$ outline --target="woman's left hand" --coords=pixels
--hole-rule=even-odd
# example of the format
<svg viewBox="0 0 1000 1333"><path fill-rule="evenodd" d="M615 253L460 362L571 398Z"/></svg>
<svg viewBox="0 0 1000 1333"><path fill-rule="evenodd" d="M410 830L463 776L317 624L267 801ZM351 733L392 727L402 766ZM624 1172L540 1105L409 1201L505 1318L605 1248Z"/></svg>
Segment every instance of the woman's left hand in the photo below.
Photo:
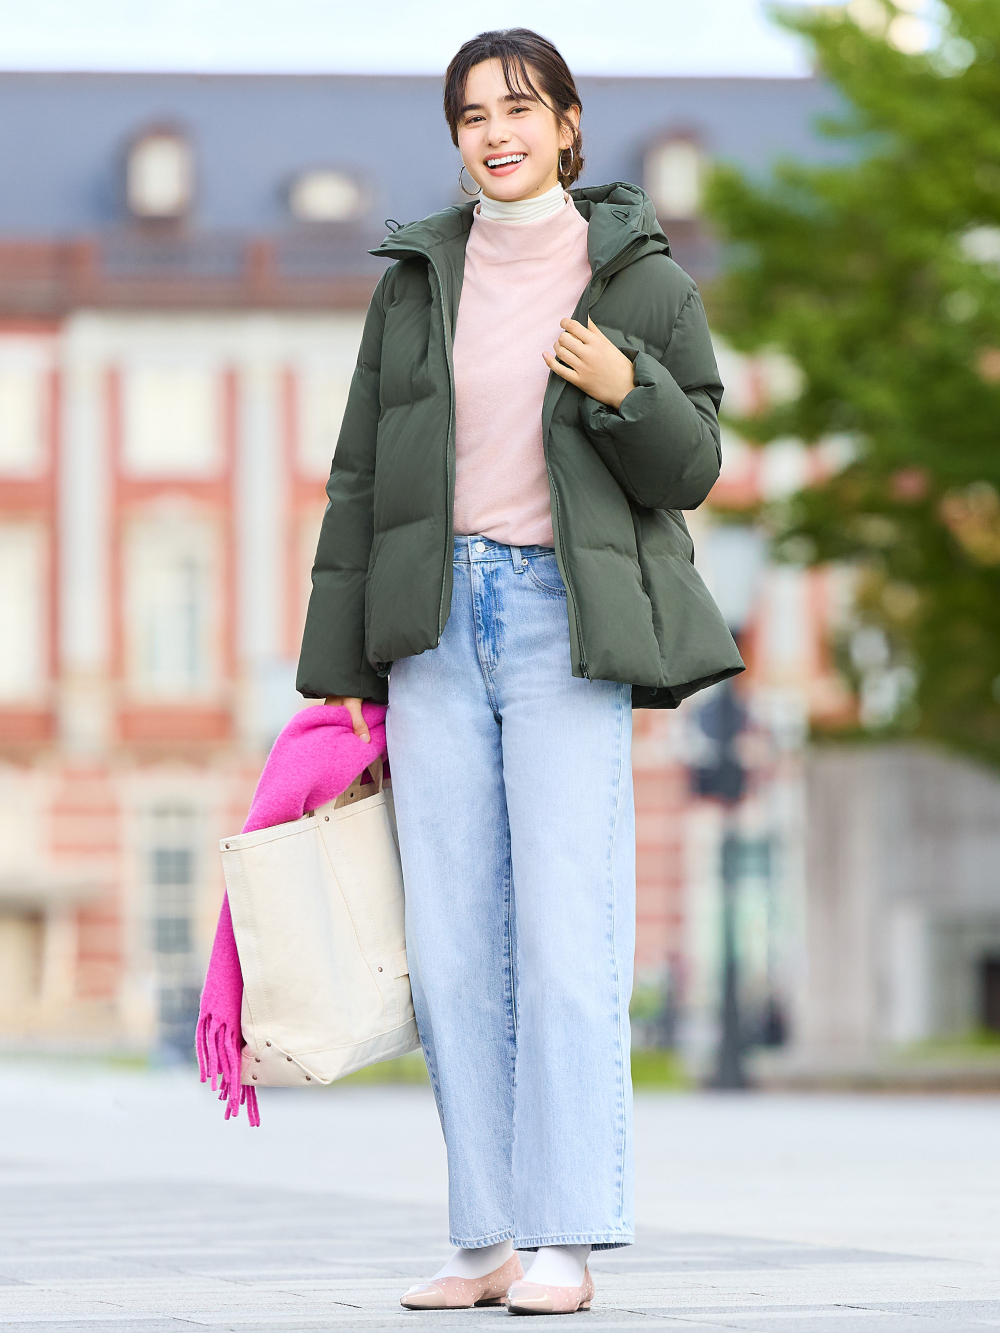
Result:
<svg viewBox="0 0 1000 1333"><path fill-rule="evenodd" d="M543 357L550 369L594 399L616 410L634 386L633 363L589 320L587 329L578 321L567 318L560 321L563 332L554 344L554 353L543 352Z"/></svg>

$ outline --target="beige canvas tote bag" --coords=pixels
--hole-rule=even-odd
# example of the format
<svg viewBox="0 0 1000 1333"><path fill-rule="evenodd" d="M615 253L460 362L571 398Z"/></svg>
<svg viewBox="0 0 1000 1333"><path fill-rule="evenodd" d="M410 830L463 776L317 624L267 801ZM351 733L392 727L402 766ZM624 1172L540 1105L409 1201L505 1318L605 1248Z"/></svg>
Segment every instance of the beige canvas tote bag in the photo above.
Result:
<svg viewBox="0 0 1000 1333"><path fill-rule="evenodd" d="M403 887L391 792L378 761L371 767L375 781L362 786L360 778L338 798L295 821L222 840L220 845L235 937L244 979L241 1082L259 1085L305 1086L329 1083L360 1068L419 1048L405 952Z"/></svg>

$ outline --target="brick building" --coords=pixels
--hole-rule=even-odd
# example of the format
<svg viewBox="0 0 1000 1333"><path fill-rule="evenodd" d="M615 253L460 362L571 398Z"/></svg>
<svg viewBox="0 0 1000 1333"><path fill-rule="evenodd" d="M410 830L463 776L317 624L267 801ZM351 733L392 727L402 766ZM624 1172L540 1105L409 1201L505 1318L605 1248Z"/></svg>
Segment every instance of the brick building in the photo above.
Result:
<svg viewBox="0 0 1000 1333"><path fill-rule="evenodd" d="M440 81L429 78L0 74L0 174L0 614L0 1034L10 1040L187 1048L222 887L217 838L240 827L266 747L295 707L294 665L329 467L368 297L382 267L366 251L384 236L383 217L416 218L456 199L458 159L439 111ZM582 79L589 180L638 179L653 193L679 262L704 281L718 260L698 211L705 162L719 156L759 170L777 155L828 153L809 127L830 96L812 80ZM821 644L839 593L829 577L790 569L762 570L745 639L761 754L756 794L745 809L749 837L784 849L783 867L746 895L761 985L775 989L775 948L794 909L800 815L797 747L806 714L843 705ZM636 713L640 979L662 998L665 982L697 1045L708 1040L715 993L717 812L691 803L684 761L692 737L681 714ZM760 453L729 439L717 506L792 489L834 455L788 443ZM719 349L736 409L780 392L785 367L766 358L752 364ZM750 566L706 514L694 517L700 556L724 603L728 566ZM415 151L397 153L402 124Z"/></svg>

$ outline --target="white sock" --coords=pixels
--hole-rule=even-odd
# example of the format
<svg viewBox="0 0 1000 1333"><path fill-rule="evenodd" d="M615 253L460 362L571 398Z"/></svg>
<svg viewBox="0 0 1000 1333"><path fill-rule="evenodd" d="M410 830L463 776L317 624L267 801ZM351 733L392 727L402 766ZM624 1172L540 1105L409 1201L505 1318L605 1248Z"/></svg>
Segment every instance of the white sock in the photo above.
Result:
<svg viewBox="0 0 1000 1333"><path fill-rule="evenodd" d="M539 1246L535 1258L525 1276L527 1281L550 1286L580 1287L583 1283L585 1267L592 1248L590 1244Z"/></svg>
<svg viewBox="0 0 1000 1333"><path fill-rule="evenodd" d="M506 1263L513 1253L512 1241L508 1239L484 1247L473 1249L457 1249L447 1262L434 1276L431 1281L446 1277L454 1277L469 1279L484 1277Z"/></svg>

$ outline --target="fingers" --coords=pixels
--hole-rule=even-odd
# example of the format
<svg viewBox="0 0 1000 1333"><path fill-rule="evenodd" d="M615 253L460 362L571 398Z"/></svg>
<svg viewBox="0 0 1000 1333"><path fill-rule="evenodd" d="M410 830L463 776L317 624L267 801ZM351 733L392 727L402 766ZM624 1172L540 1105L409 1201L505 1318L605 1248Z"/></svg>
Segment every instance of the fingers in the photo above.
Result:
<svg viewBox="0 0 1000 1333"><path fill-rule="evenodd" d="M592 318L588 318L589 332L593 341L602 343L608 345L615 346L612 342L594 322Z"/></svg>
<svg viewBox="0 0 1000 1333"><path fill-rule="evenodd" d="M582 342L587 342L591 337L593 332L599 332L593 322L589 320L590 328L586 327L578 321L569 317L560 321L561 327Z"/></svg>
<svg viewBox="0 0 1000 1333"><path fill-rule="evenodd" d="M370 733L362 712L362 699L358 698L339 696L328 696L326 700L327 705L342 706L346 708L351 717L353 733L366 743L370 743Z"/></svg>
<svg viewBox="0 0 1000 1333"><path fill-rule="evenodd" d="M574 350L559 342L554 344L554 354L557 359L575 369L581 369L584 363L582 357Z"/></svg>
<svg viewBox="0 0 1000 1333"><path fill-rule="evenodd" d="M366 743L370 743L370 733L362 713L362 699L354 698L347 701L347 705L352 721L354 734Z"/></svg>
<svg viewBox="0 0 1000 1333"><path fill-rule="evenodd" d="M558 360L551 352L543 351L542 356L550 370L572 383L577 382L579 375L577 371L571 367Z"/></svg>
<svg viewBox="0 0 1000 1333"><path fill-rule="evenodd" d="M564 351L580 358L585 354L588 345L568 331L564 331L559 337L554 345L556 349L556 354L561 356Z"/></svg>
<svg viewBox="0 0 1000 1333"><path fill-rule="evenodd" d="M329 706L341 706L346 708L351 718L353 732L366 743L370 743L370 733L362 711L362 699L344 696L326 696L325 703Z"/></svg>
<svg viewBox="0 0 1000 1333"><path fill-rule="evenodd" d="M586 327L575 319L565 318L559 322L561 327L583 343L598 340L606 342L610 341L595 323L592 318L588 316L588 323Z"/></svg>

